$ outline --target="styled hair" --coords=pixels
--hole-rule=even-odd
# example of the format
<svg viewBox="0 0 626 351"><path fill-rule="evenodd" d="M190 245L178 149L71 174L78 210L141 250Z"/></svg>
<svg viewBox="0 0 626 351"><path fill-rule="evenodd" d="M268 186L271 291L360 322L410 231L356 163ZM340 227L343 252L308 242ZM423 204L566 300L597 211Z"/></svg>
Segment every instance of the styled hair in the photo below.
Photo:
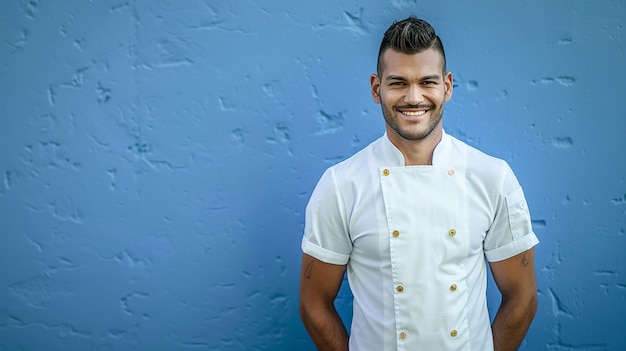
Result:
<svg viewBox="0 0 626 351"><path fill-rule="evenodd" d="M443 72L445 75L446 69L446 61L445 54L442 42L432 26L427 22L412 15L404 20L394 22L387 30L384 35L379 49L377 65L377 71L379 75L382 73L383 67L382 56L388 48L398 52L406 54L414 54L422 52L429 49L434 49L442 55L443 61Z"/></svg>

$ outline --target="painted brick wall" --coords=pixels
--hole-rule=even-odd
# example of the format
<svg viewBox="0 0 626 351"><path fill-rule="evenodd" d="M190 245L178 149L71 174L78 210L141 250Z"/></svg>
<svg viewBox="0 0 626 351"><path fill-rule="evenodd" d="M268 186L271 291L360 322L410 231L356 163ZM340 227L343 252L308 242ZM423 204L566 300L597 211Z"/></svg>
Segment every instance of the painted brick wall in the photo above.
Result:
<svg viewBox="0 0 626 351"><path fill-rule="evenodd" d="M381 35L392 21L413 13L432 22L446 44L449 68L455 75L455 92L444 116L446 131L491 154L508 160L524 186L540 243L536 260L540 297L539 311L521 350L626 350L626 187L625 44L626 6L624 1L513 1L442 2L409 0L375 1L161 1L130 0L84 1L9 0L0 2L0 350L314 350L298 317L298 285L303 209L322 170L354 153L382 134L384 126L378 105L369 100L368 85ZM346 321L350 320L350 291L343 287L337 304ZM497 306L498 293L490 285L490 306Z"/></svg>

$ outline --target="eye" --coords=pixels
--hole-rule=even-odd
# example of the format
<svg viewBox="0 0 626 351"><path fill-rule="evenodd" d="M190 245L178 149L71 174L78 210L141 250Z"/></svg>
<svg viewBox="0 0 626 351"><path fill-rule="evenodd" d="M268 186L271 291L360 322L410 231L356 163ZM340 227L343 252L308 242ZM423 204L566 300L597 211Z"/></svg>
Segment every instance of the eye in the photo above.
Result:
<svg viewBox="0 0 626 351"><path fill-rule="evenodd" d="M388 85L393 86L403 86L407 83L399 81L398 81L394 82L392 82Z"/></svg>
<svg viewBox="0 0 626 351"><path fill-rule="evenodd" d="M423 81L422 84L425 85L435 85L438 83L434 81Z"/></svg>

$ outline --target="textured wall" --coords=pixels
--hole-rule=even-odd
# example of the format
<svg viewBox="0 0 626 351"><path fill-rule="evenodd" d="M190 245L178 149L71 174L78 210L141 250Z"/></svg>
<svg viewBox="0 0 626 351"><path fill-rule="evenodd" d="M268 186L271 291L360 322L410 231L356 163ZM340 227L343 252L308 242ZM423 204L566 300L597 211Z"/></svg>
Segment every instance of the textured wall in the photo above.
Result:
<svg viewBox="0 0 626 351"><path fill-rule="evenodd" d="M323 170L381 135L384 126L379 107L369 100L368 84L381 34L392 21L413 13L432 22L442 36L456 81L453 99L446 107L446 131L510 163L525 188L538 237L536 261L541 305L522 350L618 350L626 348L626 191L625 84L626 6L623 1L479 1L454 4L411 0L373 1L281 1L77 1L5 0L0 5L0 350L313 350L296 311L304 205ZM350 320L350 290L342 287L338 304L343 316ZM497 292L490 286L491 307L497 305Z"/></svg>

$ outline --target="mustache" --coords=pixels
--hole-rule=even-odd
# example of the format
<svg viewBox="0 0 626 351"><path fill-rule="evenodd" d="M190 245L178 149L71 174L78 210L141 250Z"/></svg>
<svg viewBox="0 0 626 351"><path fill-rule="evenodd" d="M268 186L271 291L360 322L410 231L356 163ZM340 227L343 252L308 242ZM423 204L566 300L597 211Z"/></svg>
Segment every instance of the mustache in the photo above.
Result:
<svg viewBox="0 0 626 351"><path fill-rule="evenodd" d="M419 105L403 105L395 106L395 109L434 109L435 107L435 105L418 104Z"/></svg>

